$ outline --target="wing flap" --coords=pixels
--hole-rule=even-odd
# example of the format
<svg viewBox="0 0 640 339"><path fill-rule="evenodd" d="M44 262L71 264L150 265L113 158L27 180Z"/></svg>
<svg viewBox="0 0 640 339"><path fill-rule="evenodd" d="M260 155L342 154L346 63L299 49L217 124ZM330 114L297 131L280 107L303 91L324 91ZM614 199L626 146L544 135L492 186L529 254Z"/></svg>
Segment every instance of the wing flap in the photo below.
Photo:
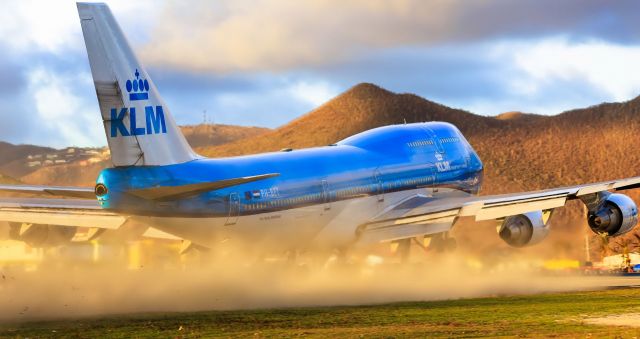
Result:
<svg viewBox="0 0 640 339"><path fill-rule="evenodd" d="M489 203L484 203L481 209L475 213L475 220L478 221L489 220L503 218L507 216L516 215L538 210L548 210L564 206L567 199L567 195L553 195L537 198L533 198L518 200L508 203L503 203L494 205Z"/></svg>
<svg viewBox="0 0 640 339"><path fill-rule="evenodd" d="M118 229L127 219L128 217L102 210L96 201L81 200L73 199L44 199L30 198L14 199L4 198L0 200L0 220L9 222L39 224L46 224L62 226L96 227L110 229Z"/></svg>
<svg viewBox="0 0 640 339"><path fill-rule="evenodd" d="M14 209L2 208L0 211L0 220L11 222L41 224L48 224L62 226L97 227L111 229L116 229L126 221L126 217L105 213L70 210L48 209Z"/></svg>
<svg viewBox="0 0 640 339"><path fill-rule="evenodd" d="M165 232L153 227L149 227L142 235L143 237L155 239L170 240L181 240L183 239L172 234Z"/></svg>
<svg viewBox="0 0 640 339"><path fill-rule="evenodd" d="M453 219L449 222L419 224L406 224L392 227L377 229L365 229L360 235L358 239L359 244L366 244L384 242L410 238L420 236L435 234L445 232L451 230Z"/></svg>

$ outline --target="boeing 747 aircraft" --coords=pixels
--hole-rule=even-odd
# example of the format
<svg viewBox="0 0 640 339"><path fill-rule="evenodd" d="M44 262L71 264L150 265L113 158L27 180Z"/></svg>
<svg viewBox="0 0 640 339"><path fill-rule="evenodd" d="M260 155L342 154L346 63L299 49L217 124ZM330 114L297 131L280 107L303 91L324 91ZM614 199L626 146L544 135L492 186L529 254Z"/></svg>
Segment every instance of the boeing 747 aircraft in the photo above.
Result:
<svg viewBox="0 0 640 339"><path fill-rule="evenodd" d="M52 196L48 198L6 198L0 202L0 219L11 223L16 240L38 239L42 243L63 243L72 239L78 228L91 228L89 239L99 237L104 230L132 227L152 228L199 246L214 247L225 238L280 249L342 248L442 234L449 231L460 217L499 221L499 237L510 245L518 247L538 243L548 234L551 212L571 200L579 199L587 206L589 227L595 232L618 236L631 230L638 223L637 206L627 195L611 192L640 187L640 177L523 193L493 196L478 196L482 181L483 165L475 151L455 126L440 121L381 127L358 134L328 146L239 157L208 159L197 155L188 144L146 70L138 60L106 4L77 3L78 9L98 101L114 167L102 171L93 187L0 186L0 190Z"/></svg>

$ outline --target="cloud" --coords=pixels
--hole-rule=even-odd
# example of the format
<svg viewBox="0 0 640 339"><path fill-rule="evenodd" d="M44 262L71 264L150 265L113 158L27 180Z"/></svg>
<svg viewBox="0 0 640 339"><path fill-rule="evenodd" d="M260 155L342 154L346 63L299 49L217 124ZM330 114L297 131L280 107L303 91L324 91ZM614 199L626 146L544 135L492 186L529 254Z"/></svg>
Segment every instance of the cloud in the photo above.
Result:
<svg viewBox="0 0 640 339"><path fill-rule="evenodd" d="M27 52L31 49L36 49L53 52L72 46L77 47L79 20L72 1L63 2L27 0L23 1L11 1L3 2L3 9L0 13L0 41L15 53Z"/></svg>
<svg viewBox="0 0 640 339"><path fill-rule="evenodd" d="M8 52L16 54L39 52L46 52L54 54L59 54L84 52L84 45L75 0L54 1L44 0L11 0L2 2L2 11L0 11L0 43L8 47ZM153 0L139 0L135 1L119 0L111 0L108 4L120 22L133 30L129 36L137 43L148 39L146 35L136 33L149 31L149 26L154 22L154 18L157 14L154 10L158 8ZM145 13L142 17L140 13Z"/></svg>
<svg viewBox="0 0 640 339"><path fill-rule="evenodd" d="M334 86L327 82L317 82L299 81L289 87L289 91L292 97L307 103L313 107L319 106L328 101L340 93Z"/></svg>
<svg viewBox="0 0 640 339"><path fill-rule="evenodd" d="M29 91L32 95L36 110L37 124L32 125L34 129L39 129L43 137L49 139L47 144L57 147L63 147L73 145L95 146L104 144L105 138L97 103L84 95L78 95L78 92L82 93L82 88L91 88L93 84L90 74L86 73L75 75L67 75L56 73L44 68L36 68L29 73Z"/></svg>
<svg viewBox="0 0 640 339"><path fill-rule="evenodd" d="M229 0L220 2L202 1L185 3L172 1L166 3L143 51L144 58L156 64L197 71L231 72L244 71L275 71L345 62L355 56L375 52L385 48L423 46L505 38L524 38L563 33L575 39L594 38L631 41L640 41L640 35L635 27L636 18L640 5L637 1L604 2L595 0L579 1L518 1L498 0L476 1L450 0L402 0L398 1L368 0L343 1L333 0L290 1L272 0L246 1Z"/></svg>
<svg viewBox="0 0 640 339"><path fill-rule="evenodd" d="M315 108L338 94L342 88L335 85L331 82L319 79L312 75L302 75L289 73L281 75L264 75L264 74L229 76L213 81L187 75L179 79L175 79L173 75L163 76L164 72L160 72L160 76L155 82L159 84L162 94L176 119L179 124L194 124L202 121L202 114L205 109L210 121L216 123L254 126L277 127L288 122L298 116Z"/></svg>
<svg viewBox="0 0 640 339"><path fill-rule="evenodd" d="M611 100L620 101L627 100L640 94L640 74L634 71L640 59L640 46L636 45L632 46L618 45L600 41L590 41L578 43L572 43L562 38L547 39L531 44L515 46L515 52L509 52L512 56L515 67L523 71L527 76L514 80L514 87L521 87L523 92L534 94L547 84L558 80L589 83L592 87L605 94Z"/></svg>

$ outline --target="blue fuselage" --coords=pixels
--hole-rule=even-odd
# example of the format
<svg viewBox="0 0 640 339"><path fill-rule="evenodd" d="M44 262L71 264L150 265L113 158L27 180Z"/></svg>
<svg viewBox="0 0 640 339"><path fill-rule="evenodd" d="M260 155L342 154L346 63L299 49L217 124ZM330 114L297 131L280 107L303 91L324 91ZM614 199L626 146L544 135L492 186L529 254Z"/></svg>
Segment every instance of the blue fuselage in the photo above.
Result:
<svg viewBox="0 0 640 339"><path fill-rule="evenodd" d="M433 122L389 126L373 129L353 136L330 146L228 158L210 159L201 159L171 166L122 167L105 169L96 181L109 187L108 193L98 198L103 208L138 215L155 215L197 217L209 217L235 215L242 216L290 209L400 191L407 191L423 187L448 187L476 195L481 185L483 165L478 156L457 128L448 123ZM275 177L216 190L190 197L171 201L150 201L128 194L129 190L161 186L175 186L265 174L280 173Z"/></svg>

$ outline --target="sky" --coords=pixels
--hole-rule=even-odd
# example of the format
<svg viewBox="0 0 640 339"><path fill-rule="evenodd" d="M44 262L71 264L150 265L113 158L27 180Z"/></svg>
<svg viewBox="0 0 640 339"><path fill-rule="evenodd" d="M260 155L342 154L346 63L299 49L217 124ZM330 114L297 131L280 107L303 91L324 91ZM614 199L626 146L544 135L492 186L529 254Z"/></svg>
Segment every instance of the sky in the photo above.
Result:
<svg viewBox="0 0 640 339"><path fill-rule="evenodd" d="M371 82L394 92L413 93L433 101L487 116L512 111L550 115L603 102L626 101L640 95L640 73L635 68L640 62L640 1L548 0L348 0L222 0L216 1L118 0L107 1L134 49L180 125L207 122L276 128L311 110L360 82ZM106 145L77 12L74 1L6 0L0 4L0 140L57 147Z"/></svg>

